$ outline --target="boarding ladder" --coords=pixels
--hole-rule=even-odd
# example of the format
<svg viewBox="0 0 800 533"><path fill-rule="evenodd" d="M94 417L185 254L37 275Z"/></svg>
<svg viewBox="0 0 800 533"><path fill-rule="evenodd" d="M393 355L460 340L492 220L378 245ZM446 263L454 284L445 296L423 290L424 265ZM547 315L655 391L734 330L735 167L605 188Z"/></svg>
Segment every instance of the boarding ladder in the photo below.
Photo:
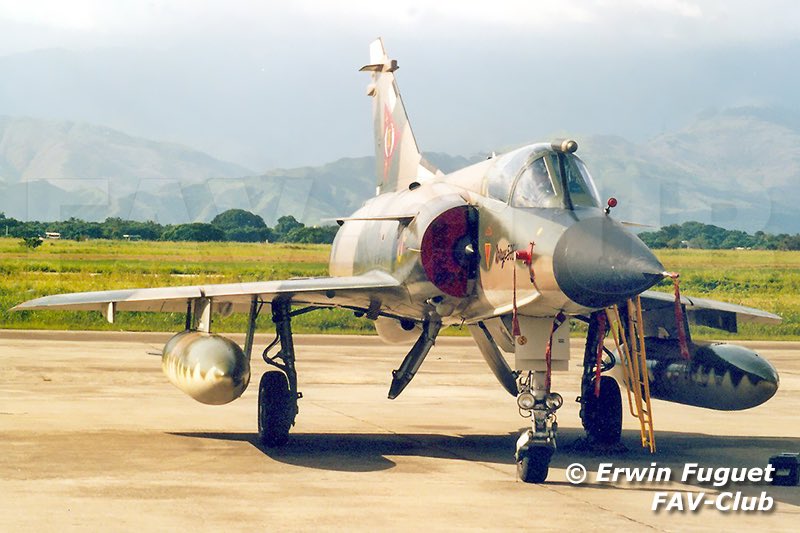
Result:
<svg viewBox="0 0 800 533"><path fill-rule="evenodd" d="M644 337L643 322L640 298L636 298L627 300L626 305L627 324L623 323L618 306L612 306L606 310L609 326L617 349L616 353L622 356L623 379L627 390L630 413L639 420L642 446L654 453L656 449L654 434L650 392Z"/></svg>

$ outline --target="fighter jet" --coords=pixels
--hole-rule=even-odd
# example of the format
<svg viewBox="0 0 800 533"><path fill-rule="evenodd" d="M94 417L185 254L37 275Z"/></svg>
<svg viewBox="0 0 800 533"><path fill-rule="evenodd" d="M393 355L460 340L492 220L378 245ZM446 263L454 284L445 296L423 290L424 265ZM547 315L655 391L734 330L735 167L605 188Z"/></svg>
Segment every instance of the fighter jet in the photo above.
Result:
<svg viewBox="0 0 800 533"><path fill-rule="evenodd" d="M52 295L19 304L15 310L70 309L102 311L111 323L119 311L185 312L185 328L163 347L162 368L171 382L200 403L225 404L241 396L250 381L250 363L259 314L268 308L277 334L262 355L273 368L260 377L258 403L258 437L265 446L284 446L296 420L300 398L291 320L299 314L332 307L344 308L373 321L378 334L385 342L412 345L391 377L388 398L397 398L416 375L444 326L466 326L501 386L518 401L511 406L530 419L530 427L519 438L515 455L519 477L526 482L545 482L557 437L556 412L564 400L552 387L553 372L568 370L570 320L589 323L582 368L581 419L590 442L612 445L620 441L623 409L620 388L610 371L627 361L619 351L606 350L603 340L610 329L609 309L615 309L622 323L635 322L646 358L637 370L649 370L645 383L655 398L720 410L744 409L763 403L776 393L779 377L770 363L746 347L692 342L688 322L736 331L739 321L779 322L779 316L747 307L650 291L668 273L646 245L610 214L617 201L602 202L586 164L577 156L577 142L567 139L528 145L445 175L424 160L416 142L396 81L397 61L388 58L381 39L371 42L369 63L361 69L372 77L367 90L373 104L377 193L352 215L338 219L340 226L330 253L329 277L276 281L122 290ZM214 316L248 312L249 322L243 347L212 330ZM637 344L633 329L621 328L621 348ZM634 317L625 303L638 303ZM626 382L628 391L642 386Z"/></svg>

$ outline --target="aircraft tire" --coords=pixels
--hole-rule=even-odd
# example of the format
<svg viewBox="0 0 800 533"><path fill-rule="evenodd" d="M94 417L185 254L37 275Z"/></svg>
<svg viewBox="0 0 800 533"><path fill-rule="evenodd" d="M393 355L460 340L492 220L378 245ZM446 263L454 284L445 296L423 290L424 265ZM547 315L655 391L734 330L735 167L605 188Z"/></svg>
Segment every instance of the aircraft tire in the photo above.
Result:
<svg viewBox="0 0 800 533"><path fill-rule="evenodd" d="M288 442L290 428L292 424L291 401L291 396L286 375L279 371L266 371L261 378L259 388L258 419L258 431L259 441L267 447L276 447L284 445Z"/></svg>
<svg viewBox="0 0 800 533"><path fill-rule="evenodd" d="M599 397L595 397L594 390L594 381L588 391L585 391L585 401L582 411L582 418L583 426L590 441L605 445L615 444L620 441L622 428L622 405L620 389L615 379L609 376L601 376Z"/></svg>
<svg viewBox="0 0 800 533"><path fill-rule="evenodd" d="M525 452L521 454L517 464L517 473L520 480L527 483L543 483L548 477L550 460L555 450L548 446L531 446Z"/></svg>

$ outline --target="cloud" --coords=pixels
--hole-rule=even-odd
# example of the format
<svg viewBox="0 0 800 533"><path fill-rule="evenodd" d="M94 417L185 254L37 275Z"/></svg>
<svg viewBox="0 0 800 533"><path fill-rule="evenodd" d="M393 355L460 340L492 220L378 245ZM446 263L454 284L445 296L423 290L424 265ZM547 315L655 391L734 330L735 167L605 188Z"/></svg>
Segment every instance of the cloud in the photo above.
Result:
<svg viewBox="0 0 800 533"><path fill-rule="evenodd" d="M422 146L461 154L504 146L563 131L610 133L638 138L674 127L704 108L742 103L795 103L799 77L788 66L799 53L796 28L800 27L800 4L786 0L591 0L365 0L253 2L249 0L0 0L0 56L43 48L68 49L0 59L18 77L29 71L28 81L0 85L0 112L100 122L142 136L179 141L256 168L326 161L341 154L365 154L372 139L363 125L369 124L367 99L362 96L366 78L355 70L367 59L367 43L376 36L384 35L389 51L403 66L399 79Z"/></svg>
<svg viewBox="0 0 800 533"><path fill-rule="evenodd" d="M433 2L418 0L340 0L333 2L318 0L298 0L294 2L253 2L249 0L113 0L27 0L0 0L0 23L23 25L56 32L67 32L73 39L80 35L85 39L122 40L145 34L166 38L215 31L267 28L292 32L303 31L310 25L339 31L372 28L374 33L389 30L416 31L422 40L428 35L445 34L468 40L474 35L460 31L469 27L493 34L512 32L519 34L534 33L568 42L572 39L590 37L622 40L631 38L648 41L686 41L683 45L716 43L767 42L794 40L800 20L800 4L787 0L769 0L758 2L747 0L496 0L440 0Z"/></svg>

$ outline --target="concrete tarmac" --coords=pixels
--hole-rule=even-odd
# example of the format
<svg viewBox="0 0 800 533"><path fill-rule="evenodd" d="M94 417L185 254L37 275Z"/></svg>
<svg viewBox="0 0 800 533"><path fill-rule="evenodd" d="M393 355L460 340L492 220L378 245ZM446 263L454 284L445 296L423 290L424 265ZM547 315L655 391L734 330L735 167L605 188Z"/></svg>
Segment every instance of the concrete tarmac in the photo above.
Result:
<svg viewBox="0 0 800 533"><path fill-rule="evenodd" d="M405 347L386 346L374 337L296 336L302 400L290 443L282 449L264 449L256 441L257 382L266 365L254 356L252 383L242 398L226 406L199 405L167 382L156 355L170 335L150 334L0 331L0 531L102 530L107 531L503 530L572 531L650 530L669 531L797 530L800 523L800 487L778 487L761 483L739 483L720 488L679 479L687 461L703 467L765 467L770 455L800 451L800 343L747 343L773 362L782 376L778 394L764 405L744 412L719 412L654 401L657 454L641 449L637 420L625 413L623 441L628 451L607 456L583 449L577 403L581 345L573 342L571 372L554 374L553 388L566 398L559 415L560 441L546 484L530 485L517 481L513 456L515 439L528 422L518 415L515 401L495 381L470 339L441 338L413 382L396 401L386 399L392 372L404 357ZM696 512L650 510L658 492L700 494L710 500L725 491L757 497L764 493L775 501L771 512L721 512L708 504ZM618 468L648 467L652 462L672 470L671 482L595 482L599 463L609 463ZM588 470L588 482L575 486L565 479L566 466L581 462ZM257 349L271 339L260 337Z"/></svg>

